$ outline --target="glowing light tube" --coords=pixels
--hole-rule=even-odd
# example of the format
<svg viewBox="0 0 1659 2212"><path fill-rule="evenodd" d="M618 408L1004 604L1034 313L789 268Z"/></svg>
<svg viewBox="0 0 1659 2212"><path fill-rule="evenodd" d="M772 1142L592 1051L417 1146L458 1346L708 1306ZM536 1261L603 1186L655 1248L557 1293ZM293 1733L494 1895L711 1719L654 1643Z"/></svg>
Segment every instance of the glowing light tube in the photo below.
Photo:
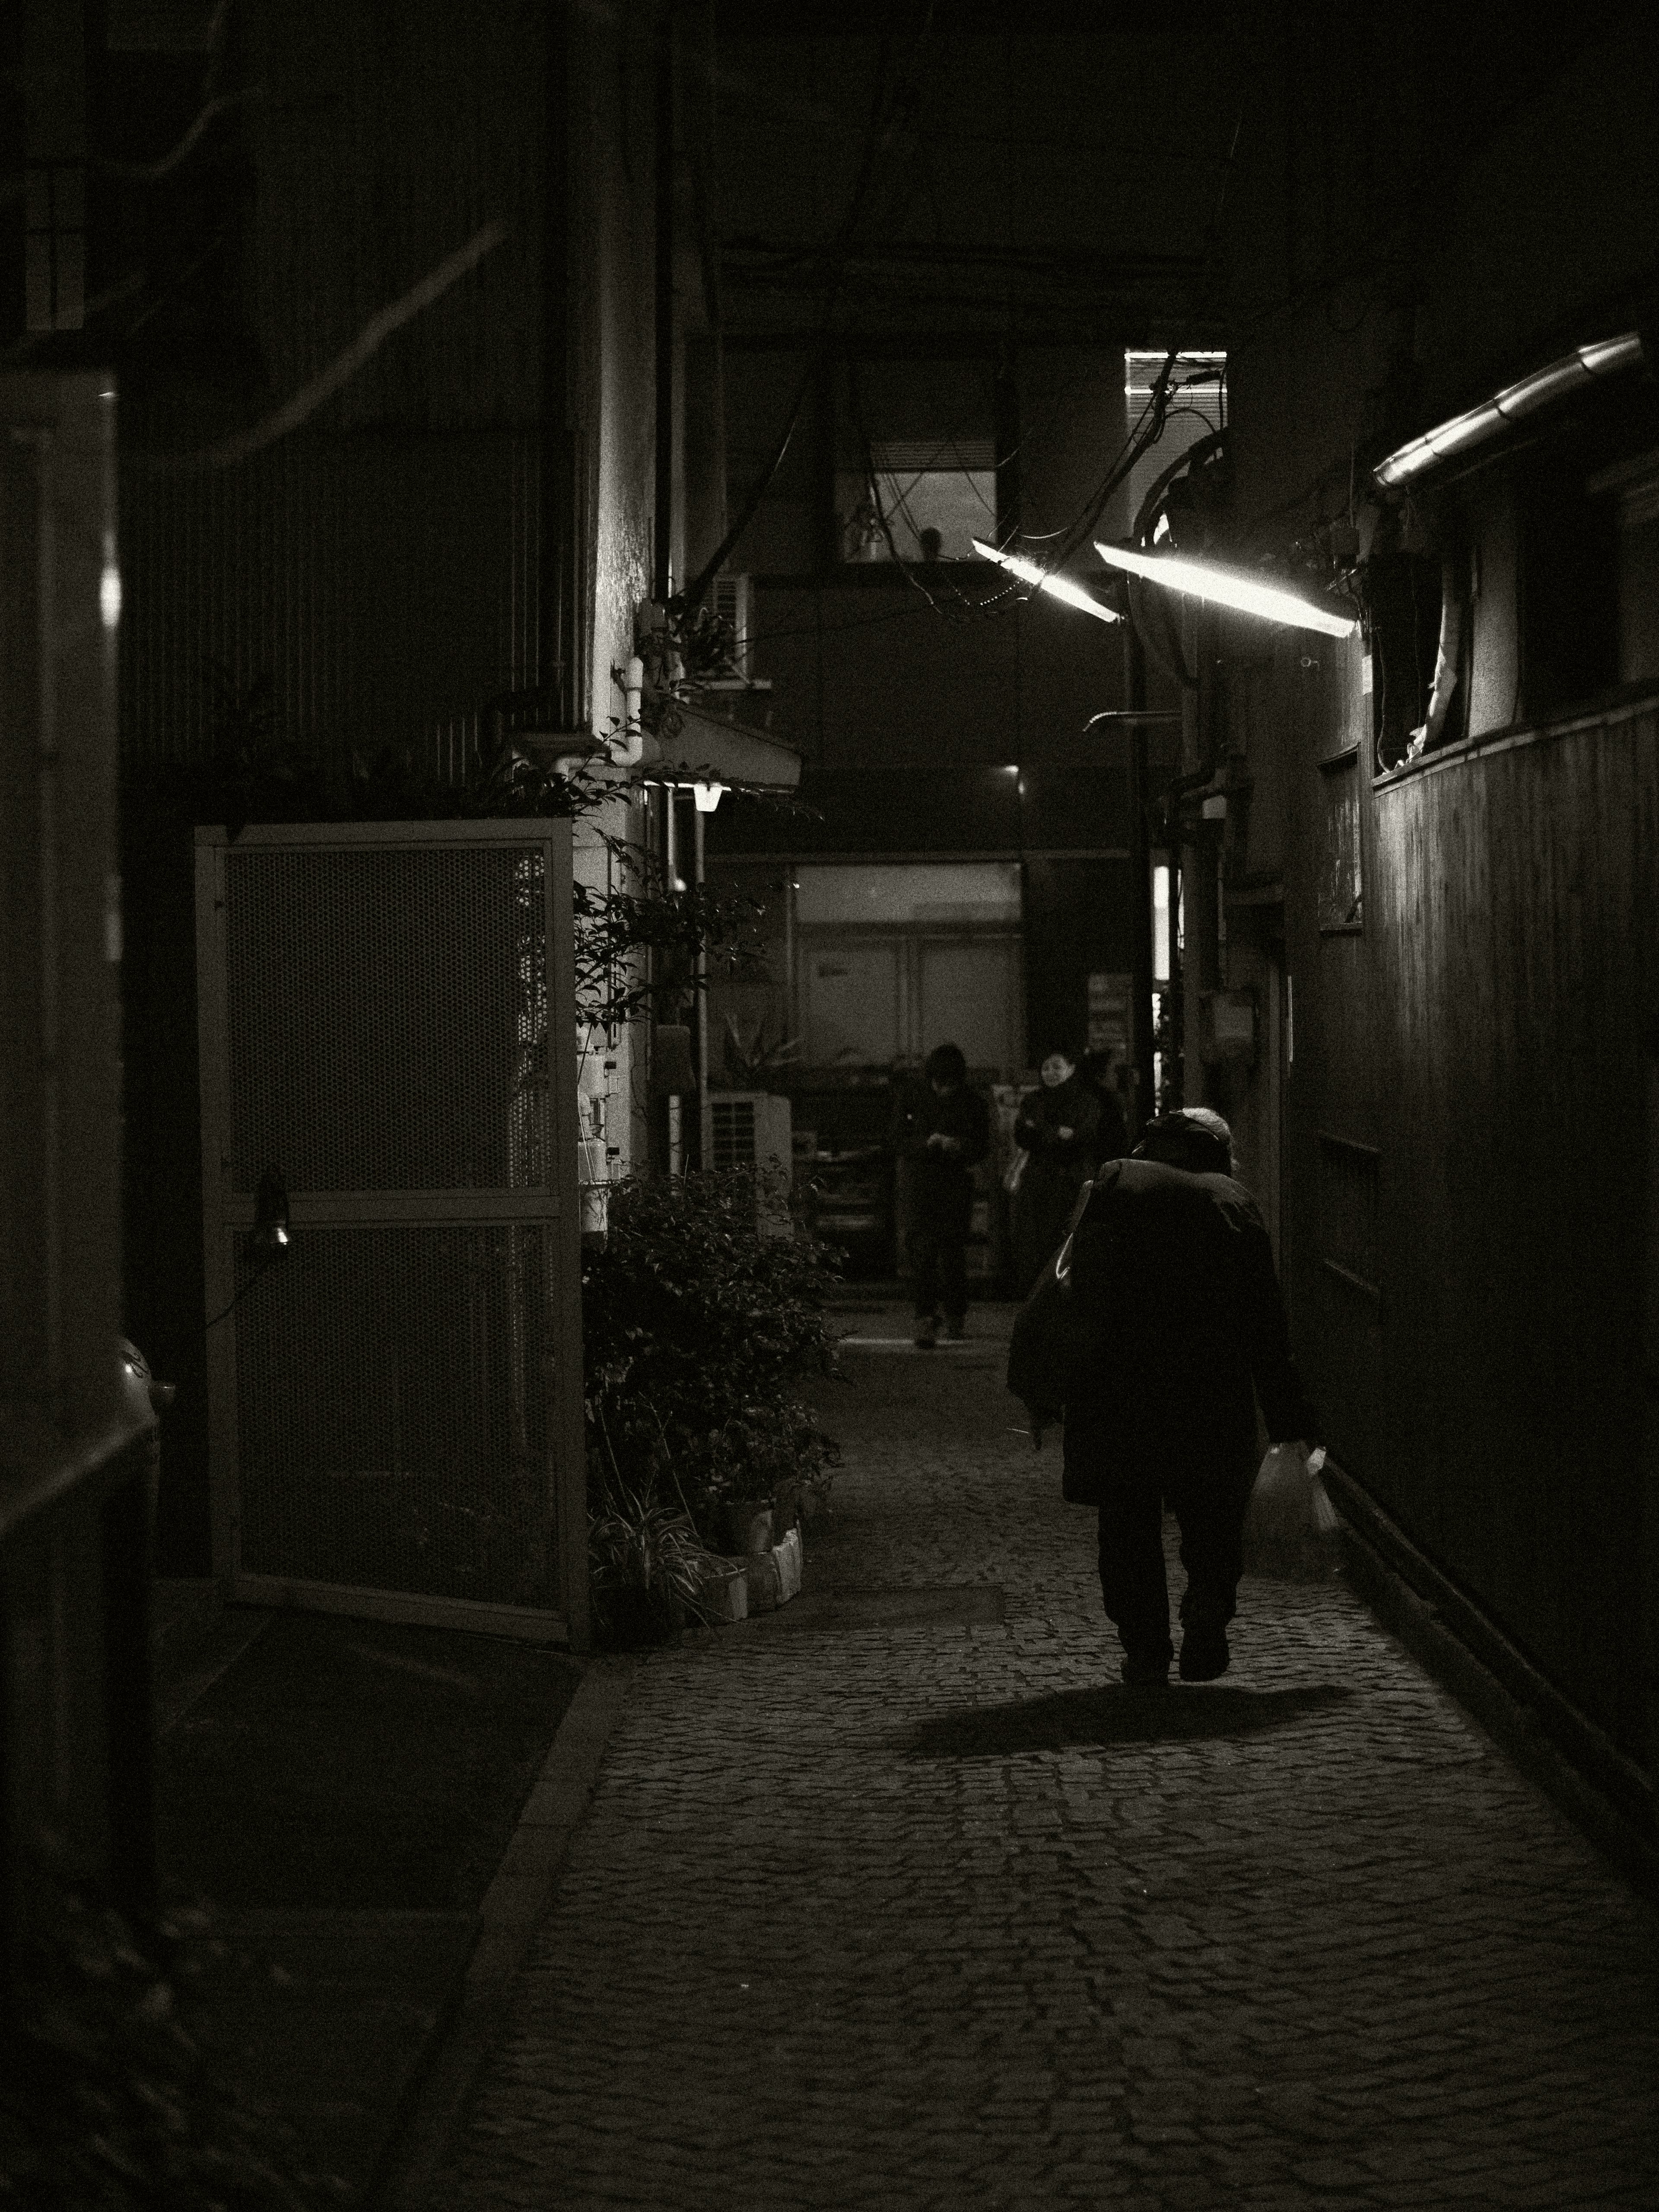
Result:
<svg viewBox="0 0 1659 2212"><path fill-rule="evenodd" d="M1247 575L1185 556L1150 555L1097 542L1097 550L1109 564L1176 591L1283 623L1340 637L1351 635L1358 626L1355 619L1329 612L1290 592Z"/></svg>
<svg viewBox="0 0 1659 2212"><path fill-rule="evenodd" d="M1109 623L1122 619L1116 611L1103 605L1068 579L1046 573L1036 564L1020 556L1000 551L984 542L975 538L971 541L975 552L1022 580L1059 600Z"/></svg>

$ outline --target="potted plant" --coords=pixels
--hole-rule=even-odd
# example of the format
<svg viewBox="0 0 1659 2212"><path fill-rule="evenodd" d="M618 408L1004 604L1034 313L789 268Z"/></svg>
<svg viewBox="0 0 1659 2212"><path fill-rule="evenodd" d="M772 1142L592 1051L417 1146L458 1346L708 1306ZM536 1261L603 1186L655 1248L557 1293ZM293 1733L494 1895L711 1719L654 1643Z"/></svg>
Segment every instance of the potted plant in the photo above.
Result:
<svg viewBox="0 0 1659 2212"><path fill-rule="evenodd" d="M834 1372L834 1345L824 1307L836 1278L829 1252L801 1230L787 1238L761 1233L762 1193L750 1172L703 1172L673 1179L632 1177L612 1187L609 1240L584 1260L583 1309L592 1514L604 1520L618 1482L634 1497L672 1498L707 1552L745 1553L757 1541L753 1524L770 1510L773 1541L825 1497L839 1450L799 1395L799 1382L811 1371Z"/></svg>
<svg viewBox="0 0 1659 2212"><path fill-rule="evenodd" d="M707 1618L713 1586L722 1580L719 1567L683 1506L665 1504L650 1490L634 1490L615 1475L606 1486L605 1504L590 1519L589 1556L598 1638L613 1649L634 1649L660 1643L691 1619Z"/></svg>

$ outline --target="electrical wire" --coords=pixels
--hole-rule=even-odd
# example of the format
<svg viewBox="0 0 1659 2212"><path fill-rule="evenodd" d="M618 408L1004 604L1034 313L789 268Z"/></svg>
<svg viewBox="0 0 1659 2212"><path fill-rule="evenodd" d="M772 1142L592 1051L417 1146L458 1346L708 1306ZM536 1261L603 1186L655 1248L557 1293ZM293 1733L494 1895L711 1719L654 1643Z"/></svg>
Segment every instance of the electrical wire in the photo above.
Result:
<svg viewBox="0 0 1659 2212"><path fill-rule="evenodd" d="M226 1319L250 1289L268 1275L276 1261L274 1258L270 1258L257 1267L254 1272L235 1292L227 1304L204 1326L210 1331Z"/></svg>
<svg viewBox="0 0 1659 2212"><path fill-rule="evenodd" d="M883 501L872 447L863 417L859 393L856 364L848 363L848 397L849 407L865 462L870 501L890 556L908 584L917 590L931 608L947 620L955 620L955 616L933 598L915 572L916 564L901 559Z"/></svg>
<svg viewBox="0 0 1659 2212"><path fill-rule="evenodd" d="M826 362L855 233L883 157L890 147L906 78L902 71L895 80L890 70L891 40L884 36L878 57L875 91L856 177L848 210L831 244L830 275L805 369L779 443L738 516L709 559L678 596L689 609L698 605L754 516L786 453L807 398ZM927 13L911 52L908 68L912 74L932 32L937 0L929 0Z"/></svg>

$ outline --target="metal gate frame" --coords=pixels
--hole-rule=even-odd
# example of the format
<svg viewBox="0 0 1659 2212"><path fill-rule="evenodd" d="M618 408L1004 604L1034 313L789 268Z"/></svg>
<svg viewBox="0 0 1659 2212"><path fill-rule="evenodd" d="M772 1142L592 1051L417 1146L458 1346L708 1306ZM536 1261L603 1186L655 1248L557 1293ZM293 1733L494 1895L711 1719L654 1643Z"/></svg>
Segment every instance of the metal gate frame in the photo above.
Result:
<svg viewBox="0 0 1659 2212"><path fill-rule="evenodd" d="M545 1188L289 1193L290 1229L298 1238L308 1226L545 1227L552 1252L545 1352L556 1381L547 1411L547 1457L557 1565L558 1610L246 1573L241 1566L235 1291L237 1239L254 1227L256 1199L234 1190L225 875L232 840L222 827L196 830L198 963L206 1314L227 1316L209 1329L207 1345L213 1574L231 1600L424 1626L457 1627L586 1649L589 1626L575 1079L571 831L568 820L535 818L250 825L236 835L236 849L542 848L545 892L550 1170Z"/></svg>

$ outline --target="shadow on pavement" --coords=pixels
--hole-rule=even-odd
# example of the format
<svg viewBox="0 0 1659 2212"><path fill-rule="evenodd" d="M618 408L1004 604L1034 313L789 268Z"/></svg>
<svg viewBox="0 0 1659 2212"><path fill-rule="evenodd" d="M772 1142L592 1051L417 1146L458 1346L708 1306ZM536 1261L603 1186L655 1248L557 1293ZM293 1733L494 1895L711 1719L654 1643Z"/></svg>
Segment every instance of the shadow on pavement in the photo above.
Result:
<svg viewBox="0 0 1659 2212"><path fill-rule="evenodd" d="M1250 1735L1278 1729L1340 1705L1354 1693L1346 1687L1329 1685L1259 1692L1236 1686L1172 1686L1168 1691L1128 1691L1118 1686L1092 1686L1007 1705L959 1711L920 1724L909 1747L910 1755L925 1759L991 1756L1091 1744L1174 1742Z"/></svg>

